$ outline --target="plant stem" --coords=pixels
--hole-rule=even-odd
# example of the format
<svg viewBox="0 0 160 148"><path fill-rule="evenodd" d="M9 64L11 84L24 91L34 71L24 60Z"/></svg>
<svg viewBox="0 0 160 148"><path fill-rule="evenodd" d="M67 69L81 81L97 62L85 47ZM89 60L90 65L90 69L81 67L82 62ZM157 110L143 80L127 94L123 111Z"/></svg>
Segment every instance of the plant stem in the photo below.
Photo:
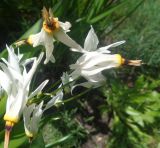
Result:
<svg viewBox="0 0 160 148"><path fill-rule="evenodd" d="M5 133L5 137L4 144L4 148L8 148L9 144L10 136L10 130L7 130L6 128Z"/></svg>

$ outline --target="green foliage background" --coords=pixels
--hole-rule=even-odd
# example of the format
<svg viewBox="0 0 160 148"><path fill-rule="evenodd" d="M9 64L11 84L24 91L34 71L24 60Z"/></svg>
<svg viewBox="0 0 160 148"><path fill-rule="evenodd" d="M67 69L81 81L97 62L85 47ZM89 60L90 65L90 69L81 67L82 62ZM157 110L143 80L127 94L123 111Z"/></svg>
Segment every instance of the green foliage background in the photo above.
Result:
<svg viewBox="0 0 160 148"><path fill-rule="evenodd" d="M48 147L63 147L67 148L74 147L87 147L132 148L156 148L160 147L160 127L159 123L160 105L160 82L159 78L160 54L159 48L160 12L160 0L67 0L24 0L20 1L16 0L1 0L0 5L0 22L1 34L0 43L1 49L4 48L6 43L10 44L20 38L26 38L30 34L38 32L41 28L41 10L43 6L52 7L55 16L59 17L60 21L70 21L72 25L71 31L69 35L82 45L89 29L92 24L100 39L100 46L106 45L121 40L126 40L126 44L116 49L112 49L113 53L120 53L125 57L129 59L142 59L144 63L141 67L126 67L105 71L104 73L107 78L107 84L99 89L86 91L82 88L76 89L72 101L67 101L72 95L66 91L66 98L64 98L64 105L53 108L46 112L42 121L39 134L30 146L34 148ZM40 82L46 78L50 78L50 84L55 83L60 77L64 71L68 71L68 65L76 61L78 54L72 53L62 44L56 43L54 54L56 58L56 64L41 65L32 85L35 86L36 82ZM22 121L13 128L10 146L14 147L28 147L29 143L24 134L23 125ZM28 46L19 49L24 53L26 57L37 56L41 49L34 49ZM6 95L0 100L0 117L2 120L5 110L5 101ZM3 143L4 127L4 120L0 121L0 146L2 147ZM7 57L6 51L1 51L1 56ZM81 91L82 95L78 95Z"/></svg>

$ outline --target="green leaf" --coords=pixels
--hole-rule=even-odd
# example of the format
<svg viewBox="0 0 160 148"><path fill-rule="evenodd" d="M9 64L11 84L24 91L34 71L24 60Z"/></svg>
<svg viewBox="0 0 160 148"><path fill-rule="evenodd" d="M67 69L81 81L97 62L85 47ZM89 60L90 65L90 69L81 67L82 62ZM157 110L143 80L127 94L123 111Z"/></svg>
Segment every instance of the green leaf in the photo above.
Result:
<svg viewBox="0 0 160 148"><path fill-rule="evenodd" d="M43 133L38 133L37 137L34 139L30 145L30 148L44 148L45 146L44 140L42 134Z"/></svg>
<svg viewBox="0 0 160 148"><path fill-rule="evenodd" d="M117 3L117 5L113 7L108 10L106 10L106 11L102 13L90 20L89 19L89 23L93 24L94 23L95 23L108 16L113 12L117 10L119 8L125 5L127 1L125 1L121 3L118 5Z"/></svg>
<svg viewBox="0 0 160 148"><path fill-rule="evenodd" d="M53 143L48 144L44 147L46 148L49 148L63 143L71 138L72 138L72 134L68 134L70 135L65 136L62 138L58 140Z"/></svg>

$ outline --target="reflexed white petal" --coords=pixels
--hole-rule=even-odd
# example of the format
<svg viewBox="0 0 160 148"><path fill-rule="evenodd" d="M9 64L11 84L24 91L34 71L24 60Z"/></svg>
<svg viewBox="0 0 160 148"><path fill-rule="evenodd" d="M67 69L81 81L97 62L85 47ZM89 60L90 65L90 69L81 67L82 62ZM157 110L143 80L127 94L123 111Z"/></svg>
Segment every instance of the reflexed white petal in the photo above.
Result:
<svg viewBox="0 0 160 148"><path fill-rule="evenodd" d="M16 78L18 80L22 83L23 83L23 77L20 75L22 74L17 71L15 71L17 70L12 67L11 68L9 64L8 66L8 67L2 63L0 63L0 65L3 70L10 78L10 81L11 79L14 83ZM10 64L8 62L6 63ZM16 86L16 83L15 84Z"/></svg>
<svg viewBox="0 0 160 148"><path fill-rule="evenodd" d="M74 89L79 86L86 87L87 88L91 88L93 86L92 83L88 82L84 82L84 83L77 84L73 86L72 86L71 90L71 94L73 94Z"/></svg>
<svg viewBox="0 0 160 148"><path fill-rule="evenodd" d="M92 86L93 85L89 82L86 82L82 83L75 85L72 87L72 92L74 88L78 86L82 86L87 88L91 88Z"/></svg>
<svg viewBox="0 0 160 148"><path fill-rule="evenodd" d="M40 45L44 45L43 41L44 43L44 40L45 32L42 28L40 32L36 34L30 35L29 39L30 39L33 45L33 47L39 46Z"/></svg>
<svg viewBox="0 0 160 148"><path fill-rule="evenodd" d="M25 95L27 95L24 93L27 93L23 91L25 90L19 89L17 95L13 98L8 97L10 98L8 98L7 103L9 102L10 106L6 107L9 109L7 110L6 111L6 115L11 117L20 118L21 115L26 103L26 99ZM13 100L14 98L14 102Z"/></svg>
<svg viewBox="0 0 160 148"><path fill-rule="evenodd" d="M93 57L87 58L89 59L82 64L84 65L80 65L84 68L82 69L87 69L91 67L101 65L102 63L107 64L104 66L111 65L115 65L112 67L116 67L120 65L119 64L118 62L119 62L116 55L111 55L99 53L96 54L92 56Z"/></svg>
<svg viewBox="0 0 160 148"><path fill-rule="evenodd" d="M6 46L8 53L8 62L11 67L15 69L16 69L16 71L20 73L19 60L17 56L14 52L14 49L11 47L10 49L6 44Z"/></svg>
<svg viewBox="0 0 160 148"><path fill-rule="evenodd" d="M116 47L120 45L125 43L124 39L123 41L120 41L109 45L104 47L99 48L97 51L98 52L105 53L109 53L111 52L107 49L111 48Z"/></svg>
<svg viewBox="0 0 160 148"><path fill-rule="evenodd" d="M104 46L106 47L102 47L97 50L97 52L101 53L105 53L108 54L112 52L106 49L108 49L108 46Z"/></svg>
<svg viewBox="0 0 160 148"><path fill-rule="evenodd" d="M86 52L82 47L82 49L70 48L71 51L76 52L85 53Z"/></svg>
<svg viewBox="0 0 160 148"><path fill-rule="evenodd" d="M80 86L88 88L94 87L95 88L102 86L106 79L105 78L101 73L98 73L98 74L86 77L85 78L89 81L87 82L81 83L73 86L71 89L71 93L73 93L73 91L76 87Z"/></svg>
<svg viewBox="0 0 160 148"><path fill-rule="evenodd" d="M36 135L38 131L39 123L41 119L43 112L42 108L43 104L43 100L38 106L37 105L35 109L34 109L31 121L30 125L31 123L30 128L30 132L34 135Z"/></svg>
<svg viewBox="0 0 160 148"><path fill-rule="evenodd" d="M70 82L70 77L67 72L65 73L64 71L63 74L61 78L63 85L64 85Z"/></svg>
<svg viewBox="0 0 160 148"><path fill-rule="evenodd" d="M38 131L39 123L40 122L43 111L42 112L43 100L39 105L35 106L35 104L33 104L27 107L25 107L23 112L24 124L26 134L32 134L34 136L36 135Z"/></svg>
<svg viewBox="0 0 160 148"><path fill-rule="evenodd" d="M28 132L30 128L30 118L33 111L35 107L35 104L30 104L32 105L26 106L25 107L23 111L23 116L25 131L27 131Z"/></svg>
<svg viewBox="0 0 160 148"><path fill-rule="evenodd" d="M58 22L60 23L60 27L66 32L67 32L71 31L69 30L71 27L71 23L69 22L62 23L64 22Z"/></svg>
<svg viewBox="0 0 160 148"><path fill-rule="evenodd" d="M61 29L60 30L54 33L54 37L59 41L72 48L78 49L76 50L80 52L83 50L81 46L73 40Z"/></svg>
<svg viewBox="0 0 160 148"><path fill-rule="evenodd" d="M42 52L36 61L36 59L35 59L32 66L30 70L27 74L24 81L24 87L27 87L29 84L33 76L33 75L35 72L39 63L40 63L43 57L44 53Z"/></svg>
<svg viewBox="0 0 160 148"><path fill-rule="evenodd" d="M64 72L61 78L62 82L63 85L68 84L68 83L73 81L73 78L66 72Z"/></svg>
<svg viewBox="0 0 160 148"><path fill-rule="evenodd" d="M107 79L100 73L98 73L94 75L91 75L85 78L90 82L97 83L103 82Z"/></svg>
<svg viewBox="0 0 160 148"><path fill-rule="evenodd" d="M99 63L106 61L109 56L105 54L98 53L92 52L93 53L88 53L84 61L82 62L84 63L80 63L84 70L85 69L86 69L98 64Z"/></svg>
<svg viewBox="0 0 160 148"><path fill-rule="evenodd" d="M70 67L70 69L77 69L79 65L77 64L72 64L68 67Z"/></svg>
<svg viewBox="0 0 160 148"><path fill-rule="evenodd" d="M70 75L72 79L73 80L77 79L81 74L81 69L79 68L75 70L70 74Z"/></svg>
<svg viewBox="0 0 160 148"><path fill-rule="evenodd" d="M46 51L46 58L44 62L44 64L47 64L50 60L53 64L55 61L55 59L53 55L52 54L54 48L53 41L53 37L50 33L49 35L42 27L41 32L38 33L30 36L29 38L33 44L33 47L40 46L38 45L43 45L45 47Z"/></svg>
<svg viewBox="0 0 160 148"><path fill-rule="evenodd" d="M96 68L96 66L89 69L83 70L81 71L81 75L85 76L89 76L97 74L102 71L106 69L109 69L117 66L113 63L114 64L108 64L102 67L98 66Z"/></svg>
<svg viewBox="0 0 160 148"><path fill-rule="evenodd" d="M57 96L53 96L51 100L46 104L46 106L43 111L47 110L48 109L54 105L55 104L57 103L55 102L61 101L63 98L63 93L64 92L60 91L55 95Z"/></svg>
<svg viewBox="0 0 160 148"><path fill-rule="evenodd" d="M45 87L49 80L46 80L40 84L37 88L37 89L32 92L28 98L28 99L33 97L39 93L40 92L41 92L44 87Z"/></svg>
<svg viewBox="0 0 160 148"><path fill-rule="evenodd" d="M90 58L91 60L91 58L94 54L96 52L88 52L84 54L77 60L76 64L71 64L70 67L71 69L75 69L75 68L80 66L78 65L84 65L82 64L86 63L86 60L87 62ZM96 53L95 55L97 55Z"/></svg>
<svg viewBox="0 0 160 148"><path fill-rule="evenodd" d="M20 63L24 66L25 66L33 62L36 58L34 57L32 58L30 58L25 60Z"/></svg>
<svg viewBox="0 0 160 148"><path fill-rule="evenodd" d="M11 86L10 88L11 82L9 78L4 72L0 70L0 84L7 93L8 95L10 92Z"/></svg>
<svg viewBox="0 0 160 148"><path fill-rule="evenodd" d="M18 55L19 63L20 61L23 57L23 53L22 55L20 52L18 47Z"/></svg>
<svg viewBox="0 0 160 148"><path fill-rule="evenodd" d="M55 59L53 55L52 56L54 46L53 45L53 38L48 38L47 42L45 43L46 55L46 60L45 58L44 64L46 64L50 61L53 63L55 63Z"/></svg>
<svg viewBox="0 0 160 148"><path fill-rule="evenodd" d="M97 49L97 46L99 42L98 38L94 31L93 27L91 25L91 28L85 40L84 45L84 50L89 51L93 51Z"/></svg>

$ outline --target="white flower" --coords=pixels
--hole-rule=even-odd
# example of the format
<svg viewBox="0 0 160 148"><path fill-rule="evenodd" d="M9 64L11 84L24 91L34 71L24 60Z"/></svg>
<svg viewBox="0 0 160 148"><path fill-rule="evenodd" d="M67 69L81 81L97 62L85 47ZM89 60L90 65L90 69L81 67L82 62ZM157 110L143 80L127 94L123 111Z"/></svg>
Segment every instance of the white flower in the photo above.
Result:
<svg viewBox="0 0 160 148"><path fill-rule="evenodd" d="M27 41L27 42L35 47L39 45L41 45L45 47L46 51L46 58L44 62L44 64L46 64L50 61L54 63L55 61L55 59L52 53L54 48L53 42L57 40L72 48L75 48L81 51L82 49L80 45L78 44L67 35L66 32L70 31L71 24L68 22L63 23L63 22L58 21L58 18L53 17L52 12L50 11L48 12L44 7L43 12L43 17L44 19L43 26L40 32L36 34L30 35Z"/></svg>
<svg viewBox="0 0 160 148"><path fill-rule="evenodd" d="M1 66L2 70L0 70L0 84L6 92L8 96L7 101L6 108L6 112L4 116L4 120L6 121L6 125L14 125L14 123L17 123L27 102L29 98L33 97L42 90L45 85L47 84L48 80L44 81L36 90L30 93L29 94L30 85L32 78L37 68L37 67L41 60L43 56L43 53L41 53L38 59L36 58L29 59L23 62L23 67L20 66L22 66L20 62L20 56L18 56L14 53L14 49L7 46L8 54L8 61L4 60L6 59L1 59L5 62L4 63L0 63L0 68ZM32 60L33 62L31 69L28 72L25 67L25 63L31 62Z"/></svg>
<svg viewBox="0 0 160 148"><path fill-rule="evenodd" d="M73 51L84 53L92 52L94 51L100 53L110 53L112 52L108 50L109 48L116 47L126 42L124 41L120 41L106 46L98 48L97 47L99 43L98 37L97 36L94 31L93 27L91 25L91 27L90 31L89 31L84 43L84 49L82 50L77 49L79 48L71 48L72 52Z"/></svg>
<svg viewBox="0 0 160 148"><path fill-rule="evenodd" d="M97 37L92 27L91 28L85 40L84 46L84 50L82 51L77 50L79 49L72 49L73 51L82 52L83 54L77 61L75 64L70 65L70 69L75 70L70 74L73 79L75 79L81 76L88 80L88 82L77 84L86 87L90 87L92 86L97 87L101 85L105 80L105 78L102 74L101 72L106 69L109 69L114 67L118 67L124 63L126 61L118 54L108 54L110 53L109 48L118 46L126 42L124 41L117 42L107 46L96 49L99 42Z"/></svg>
<svg viewBox="0 0 160 148"><path fill-rule="evenodd" d="M43 112L42 108L43 104L43 100L39 105L36 106L36 104L32 104L28 106L25 106L23 113L24 125L26 135L31 138L36 136L36 135L38 131L39 125L39 121L40 123Z"/></svg>
<svg viewBox="0 0 160 148"><path fill-rule="evenodd" d="M23 116L24 122L25 132L27 136L31 138L35 137L38 131L40 120L41 122L41 118L44 112L45 111L50 108L54 105L55 105L60 101L61 101L63 97L63 93L61 89L60 91L57 92L55 96L53 96L51 100L47 103L44 109L42 109L43 104L43 100L39 105L36 106L35 104L28 105L30 106L25 106L25 108L23 112Z"/></svg>

